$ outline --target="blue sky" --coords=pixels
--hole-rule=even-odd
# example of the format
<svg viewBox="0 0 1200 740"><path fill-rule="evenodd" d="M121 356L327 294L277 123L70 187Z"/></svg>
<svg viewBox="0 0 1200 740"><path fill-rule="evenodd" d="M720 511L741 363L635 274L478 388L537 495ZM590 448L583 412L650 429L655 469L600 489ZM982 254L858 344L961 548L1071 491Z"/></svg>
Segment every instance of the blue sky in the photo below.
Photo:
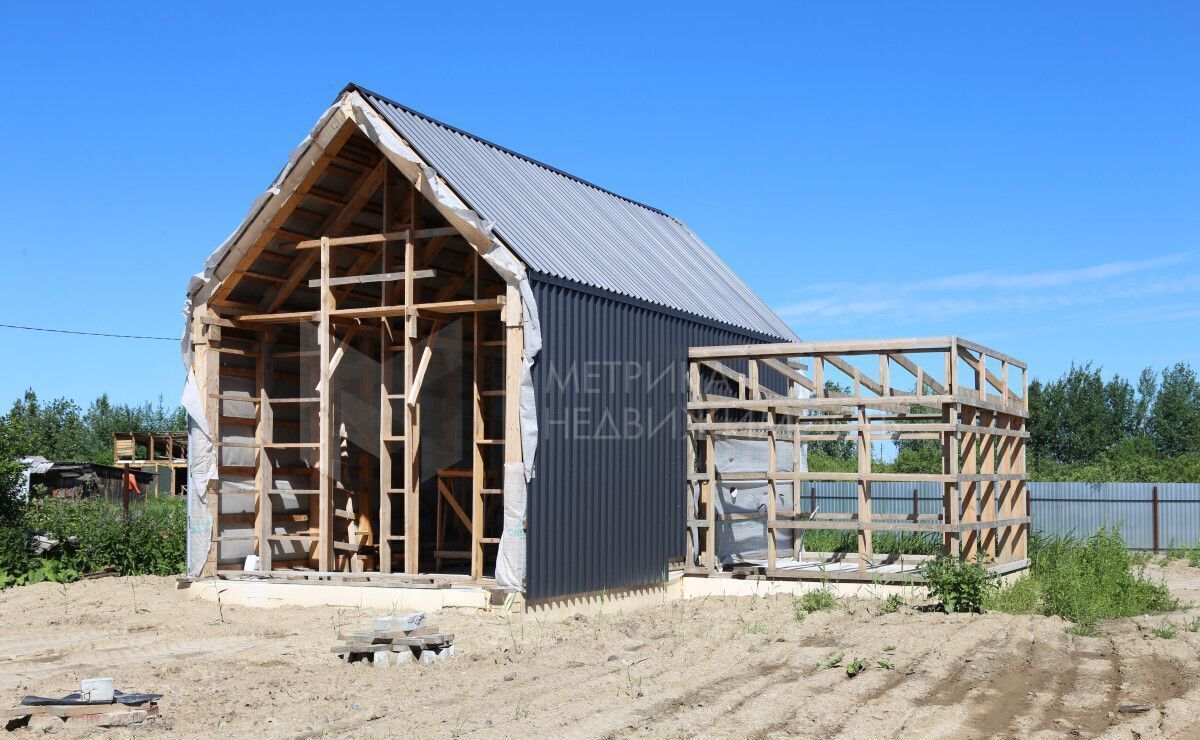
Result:
<svg viewBox="0 0 1200 740"><path fill-rule="evenodd" d="M1184 3L832 4L687 4L407 4L383 11L384 4L8 4L0 14L7 34L0 51L2 165L0 169L0 323L178 337L186 280L229 233L324 108L352 80L444 120L681 217L806 339L960 334L1029 360L1035 376L1057 376L1074 361L1092 360L1124 376L1178 361L1200 364L1200 5ZM176 343L59 336L1 329L0 406L31 385L42 394L88 400L105 390L120 402L178 396L183 372Z"/></svg>

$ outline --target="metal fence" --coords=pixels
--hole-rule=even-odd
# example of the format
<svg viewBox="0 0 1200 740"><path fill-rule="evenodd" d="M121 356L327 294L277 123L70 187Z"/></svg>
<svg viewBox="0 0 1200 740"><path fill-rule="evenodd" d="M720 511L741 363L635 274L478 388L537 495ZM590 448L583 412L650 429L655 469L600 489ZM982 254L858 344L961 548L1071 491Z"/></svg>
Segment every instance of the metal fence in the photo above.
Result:
<svg viewBox="0 0 1200 740"><path fill-rule="evenodd" d="M1120 527L1128 548L1157 551L1176 546L1193 546L1200 542L1200 483L1099 483L1029 482L1031 526L1035 532L1065 536L1086 536L1104 525ZM936 483L914 484L879 482L872 484L872 511L878 515L940 515L942 503L941 485ZM801 488L801 510L810 511L815 505L819 514L853 514L858 507L855 483L819 482Z"/></svg>

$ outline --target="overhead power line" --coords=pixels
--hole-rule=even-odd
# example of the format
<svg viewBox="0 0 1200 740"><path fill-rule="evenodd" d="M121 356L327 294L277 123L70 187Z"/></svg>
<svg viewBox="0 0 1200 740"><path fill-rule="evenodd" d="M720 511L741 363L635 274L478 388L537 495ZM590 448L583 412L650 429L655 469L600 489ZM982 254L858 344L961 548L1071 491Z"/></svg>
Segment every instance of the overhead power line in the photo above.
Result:
<svg viewBox="0 0 1200 740"><path fill-rule="evenodd" d="M177 342L182 340L178 338L171 337L136 335L82 331L37 327L0 323L0 327L5 328L42 332L113 338L148 340L160 340Z"/></svg>

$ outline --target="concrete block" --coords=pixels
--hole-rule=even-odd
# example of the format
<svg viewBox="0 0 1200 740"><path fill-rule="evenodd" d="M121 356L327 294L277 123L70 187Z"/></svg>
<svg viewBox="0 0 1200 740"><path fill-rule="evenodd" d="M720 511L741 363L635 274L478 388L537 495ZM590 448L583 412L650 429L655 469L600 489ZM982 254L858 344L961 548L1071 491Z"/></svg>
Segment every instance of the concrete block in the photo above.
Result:
<svg viewBox="0 0 1200 740"><path fill-rule="evenodd" d="M440 660L451 658L454 656L454 645L451 645L436 649L437 657Z"/></svg>
<svg viewBox="0 0 1200 740"><path fill-rule="evenodd" d="M422 649L419 658L420 663L426 665L434 663L438 658L436 650L432 649Z"/></svg>
<svg viewBox="0 0 1200 740"><path fill-rule="evenodd" d="M391 652L389 648L388 650L378 650L373 653L373 665L377 668L386 668L390 666L390 660Z"/></svg>
<svg viewBox="0 0 1200 740"><path fill-rule="evenodd" d="M113 678L109 677L104 677L100 678L91 678L83 679L81 683L81 695L84 701L99 703L111 703L114 698L115 683Z"/></svg>
<svg viewBox="0 0 1200 740"><path fill-rule="evenodd" d="M426 613L422 611L410 611L374 618L372 628L376 631L413 631L426 625Z"/></svg>
<svg viewBox="0 0 1200 740"><path fill-rule="evenodd" d="M398 650L393 653L396 665L398 665L412 662L415 658L413 651L409 648L405 647L406 648Z"/></svg>

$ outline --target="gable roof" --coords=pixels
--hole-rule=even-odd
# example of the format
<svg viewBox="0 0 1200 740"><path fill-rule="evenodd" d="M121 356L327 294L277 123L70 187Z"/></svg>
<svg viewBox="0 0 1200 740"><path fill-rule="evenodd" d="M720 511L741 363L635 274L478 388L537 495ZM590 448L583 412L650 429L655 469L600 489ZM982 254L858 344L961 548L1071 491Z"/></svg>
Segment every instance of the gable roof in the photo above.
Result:
<svg viewBox="0 0 1200 740"><path fill-rule="evenodd" d="M358 91L470 207L495 224L495 232L524 262L530 270L779 339L794 340L796 335L718 256L681 221L661 211L623 197L581 179L429 117L355 84L346 89Z"/></svg>

